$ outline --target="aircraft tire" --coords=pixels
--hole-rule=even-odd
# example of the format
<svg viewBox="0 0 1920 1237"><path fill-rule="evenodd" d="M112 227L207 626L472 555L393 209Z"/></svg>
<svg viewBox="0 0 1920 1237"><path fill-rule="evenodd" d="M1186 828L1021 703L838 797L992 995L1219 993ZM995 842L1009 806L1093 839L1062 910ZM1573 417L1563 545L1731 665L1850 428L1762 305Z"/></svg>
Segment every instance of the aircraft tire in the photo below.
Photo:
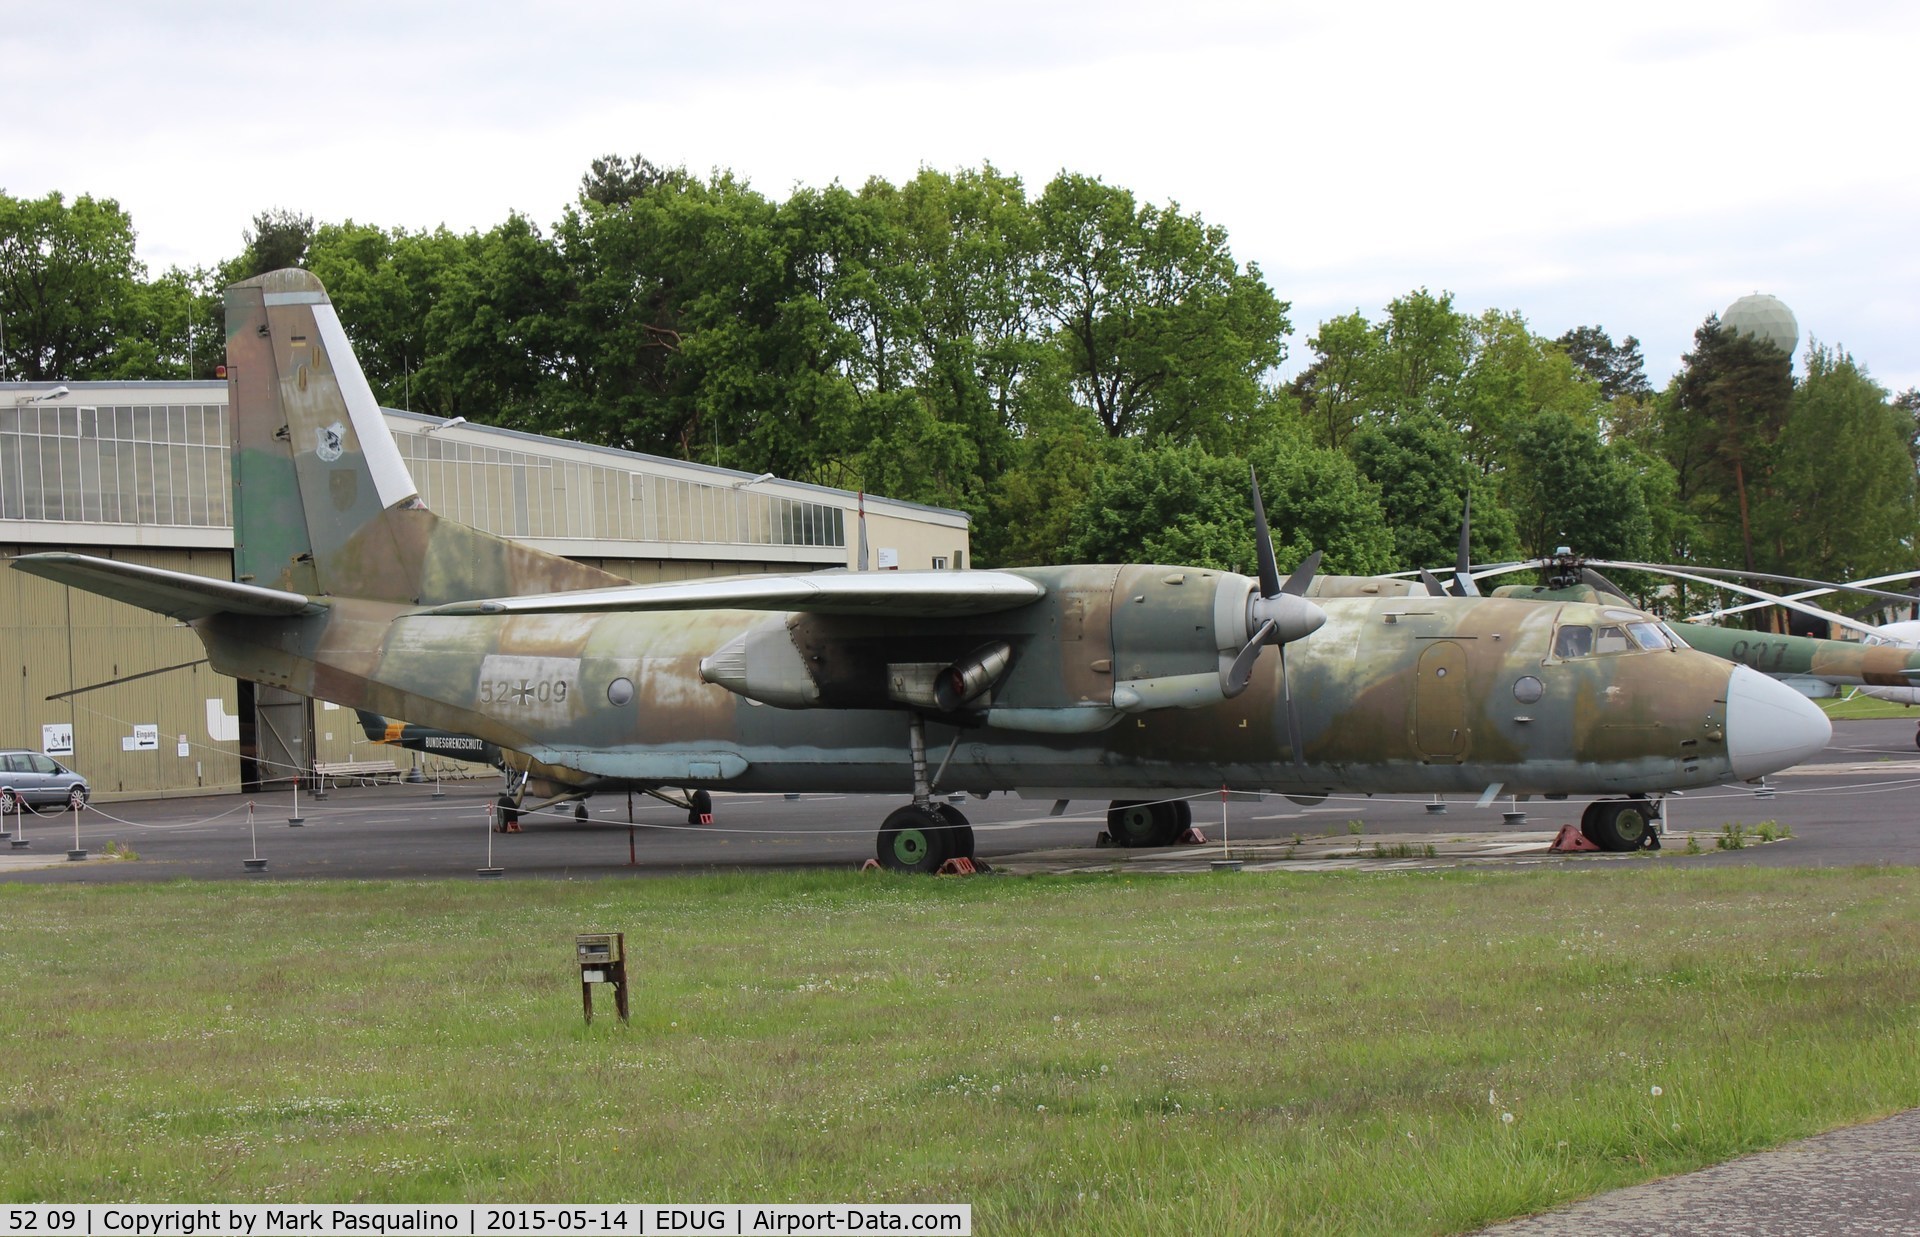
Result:
<svg viewBox="0 0 1920 1237"><path fill-rule="evenodd" d="M908 805L897 809L888 815L876 838L876 857L881 866L891 871L926 874L936 872L948 857L947 839L950 832L945 819L936 809Z"/></svg>
<svg viewBox="0 0 1920 1237"><path fill-rule="evenodd" d="M975 851L974 835L969 821L959 810L950 804L933 804L933 810L939 814L947 825L945 841L946 854L948 858L962 858L973 859Z"/></svg>
<svg viewBox="0 0 1920 1237"><path fill-rule="evenodd" d="M577 801L575 805L574 816L576 820L584 821L589 819L590 813L584 801Z"/></svg>
<svg viewBox="0 0 1920 1237"><path fill-rule="evenodd" d="M1653 811L1649 802L1641 799L1596 801L1583 815L1582 832L1597 846L1609 852L1629 852L1639 850L1645 845L1652 826Z"/></svg>
<svg viewBox="0 0 1920 1237"><path fill-rule="evenodd" d="M1176 805L1185 806L1184 801L1155 803L1134 801L1113 801L1107 813L1108 834L1119 845L1130 848L1164 847L1174 844L1182 833L1181 815ZM1187 818L1190 824L1190 807Z"/></svg>
<svg viewBox="0 0 1920 1237"><path fill-rule="evenodd" d="M703 789L690 792L688 799L689 805L687 823L691 825L703 824L703 816L710 820L713 812L713 801L710 792Z"/></svg>
<svg viewBox="0 0 1920 1237"><path fill-rule="evenodd" d="M496 818L494 827L496 832L506 832L511 825L517 824L521 814L515 802L511 797L503 795L496 800Z"/></svg>

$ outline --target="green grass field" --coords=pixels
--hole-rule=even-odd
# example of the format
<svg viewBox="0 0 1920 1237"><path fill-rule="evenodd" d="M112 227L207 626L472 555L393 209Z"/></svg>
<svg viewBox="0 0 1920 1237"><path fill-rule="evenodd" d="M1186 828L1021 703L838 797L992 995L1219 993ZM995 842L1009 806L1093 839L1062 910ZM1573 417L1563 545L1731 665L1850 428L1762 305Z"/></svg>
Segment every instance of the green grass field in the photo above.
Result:
<svg viewBox="0 0 1920 1237"><path fill-rule="evenodd" d="M1851 697L1839 696L1815 702L1833 719L1901 718L1920 722L1920 712L1908 706L1861 695Z"/></svg>
<svg viewBox="0 0 1920 1237"><path fill-rule="evenodd" d="M1454 1232L1920 1103L1920 871L1711 869L1657 859L1550 871L944 880L766 873L587 883L219 884L0 887L0 1194L10 1201L971 1201L977 1232ZM607 991L593 1027L581 1025L573 933L625 930L636 984L632 1025L614 1021Z"/></svg>

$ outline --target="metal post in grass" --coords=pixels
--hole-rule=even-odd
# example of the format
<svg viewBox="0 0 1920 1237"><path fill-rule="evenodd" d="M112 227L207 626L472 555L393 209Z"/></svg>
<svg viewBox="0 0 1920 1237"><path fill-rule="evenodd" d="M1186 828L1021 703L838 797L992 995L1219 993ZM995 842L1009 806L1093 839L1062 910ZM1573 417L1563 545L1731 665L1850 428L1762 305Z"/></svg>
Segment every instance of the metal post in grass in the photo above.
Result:
<svg viewBox="0 0 1920 1237"><path fill-rule="evenodd" d="M74 846L67 853L67 860L72 861L84 861L87 857L87 851L81 846L80 835L80 828L81 804L77 798L69 797L69 807L72 813L74 829Z"/></svg>
<svg viewBox="0 0 1920 1237"><path fill-rule="evenodd" d="M243 861L244 871L257 873L266 871L268 861L258 856L257 847L257 831L255 825L255 802L250 800L247 804L247 820L250 836L250 849L251 857Z"/></svg>
<svg viewBox="0 0 1920 1237"><path fill-rule="evenodd" d="M1236 872L1242 869L1242 861L1233 859L1230 854L1228 827L1228 808L1229 792L1227 786L1223 784L1220 791L1221 813L1222 857L1211 862L1212 869L1217 872Z"/></svg>
<svg viewBox="0 0 1920 1237"><path fill-rule="evenodd" d="M504 869L494 865L492 840L495 830L494 823L495 803L489 802L486 806L485 818L487 834L486 854L487 854L486 866L476 870L476 875L482 878L498 878L504 875Z"/></svg>

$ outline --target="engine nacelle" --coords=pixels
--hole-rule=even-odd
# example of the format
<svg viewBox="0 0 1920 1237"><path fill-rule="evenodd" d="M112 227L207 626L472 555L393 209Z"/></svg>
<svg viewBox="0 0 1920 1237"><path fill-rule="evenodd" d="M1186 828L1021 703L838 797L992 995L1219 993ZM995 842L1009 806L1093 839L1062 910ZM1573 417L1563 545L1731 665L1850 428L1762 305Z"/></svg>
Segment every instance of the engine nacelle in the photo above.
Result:
<svg viewBox="0 0 1920 1237"><path fill-rule="evenodd" d="M701 678L751 700L784 708L909 708L945 715L965 714L1001 729L1082 734L1108 726L1125 714L1159 709L1205 707L1236 695L1261 644L1282 644L1313 632L1325 618L1317 606L1293 594L1262 598L1255 580L1233 573L1165 566L1077 566L1026 570L1046 593L1030 603L992 614L921 621L899 621L861 615L794 614L745 631L699 662Z"/></svg>

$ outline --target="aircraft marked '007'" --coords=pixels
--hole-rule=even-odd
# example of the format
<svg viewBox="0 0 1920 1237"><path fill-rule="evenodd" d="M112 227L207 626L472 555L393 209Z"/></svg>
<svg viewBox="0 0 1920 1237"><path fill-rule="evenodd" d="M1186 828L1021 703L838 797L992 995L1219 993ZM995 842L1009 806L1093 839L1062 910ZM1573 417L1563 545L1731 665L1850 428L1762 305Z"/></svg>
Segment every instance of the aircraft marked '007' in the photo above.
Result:
<svg viewBox="0 0 1920 1237"><path fill-rule="evenodd" d="M319 280L290 269L230 288L226 319L234 447L235 583L71 554L25 555L16 568L187 620L220 671L524 753L522 794L561 801L604 784L662 788L911 793L880 829L877 851L887 866L924 870L971 849L971 829L936 789L1114 800L1109 822L1124 841L1173 841L1185 824L1181 794L1226 788L1289 794L1486 792L1610 797L1588 809L1588 831L1617 849L1639 844L1658 794L1786 768L1825 745L1831 727L1805 698L1758 673L1676 645L1649 616L1619 606L1388 594L1361 581L1321 580L1310 601L1311 564L1282 579L1256 502L1260 578L1176 565L1090 565L981 571L765 576L645 586L438 518L422 504ZM1574 628L1593 636L1584 646L1556 639Z"/></svg>

